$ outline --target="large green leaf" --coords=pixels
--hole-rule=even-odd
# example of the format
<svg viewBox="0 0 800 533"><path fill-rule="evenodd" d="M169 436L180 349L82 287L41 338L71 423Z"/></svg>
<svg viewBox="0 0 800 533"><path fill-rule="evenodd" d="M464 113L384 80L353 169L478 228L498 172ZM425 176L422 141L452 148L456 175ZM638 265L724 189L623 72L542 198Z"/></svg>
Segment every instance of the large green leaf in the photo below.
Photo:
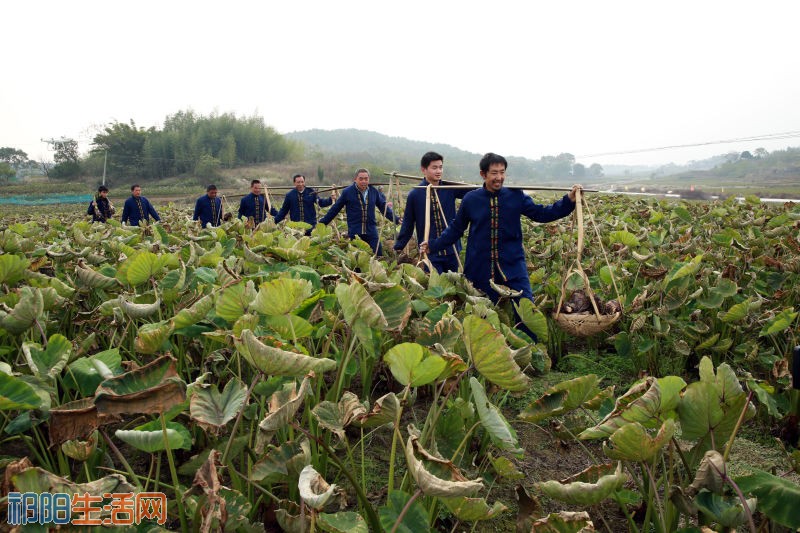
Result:
<svg viewBox="0 0 800 533"><path fill-rule="evenodd" d="M485 498L474 498L464 497L450 498L442 497L441 500L451 513L460 520L471 522L492 519L509 509L505 505L498 501L491 508L487 503Z"/></svg>
<svg viewBox="0 0 800 533"><path fill-rule="evenodd" d="M760 332L758 336L774 335L782 332L789 328L798 316L798 312L794 312L791 307L782 311L767 321Z"/></svg>
<svg viewBox="0 0 800 533"><path fill-rule="evenodd" d="M470 377L470 386L477 411L483 428L489 435L493 443L502 450L510 452L521 456L525 451L519 447L517 435L515 431L508 422L497 407L489 402L482 384L474 377Z"/></svg>
<svg viewBox="0 0 800 533"><path fill-rule="evenodd" d="M16 377L0 372L0 411L36 409L42 404L42 399L33 387L22 380Z"/></svg>
<svg viewBox="0 0 800 533"><path fill-rule="evenodd" d="M305 338L311 335L314 331L313 326L306 320L299 316L291 314L283 315L268 315L265 320L267 326L279 334L282 338L291 340Z"/></svg>
<svg viewBox="0 0 800 533"><path fill-rule="evenodd" d="M675 432L675 423L673 419L667 419L655 437L651 437L645 428L638 422L629 423L616 430L609 438L608 443L603 445L604 452L609 458L614 459L647 463L651 462L655 455L667 445Z"/></svg>
<svg viewBox="0 0 800 533"><path fill-rule="evenodd" d="M126 261L125 269L128 283L134 286L142 284L151 279L156 277L172 259L167 255L157 255L148 251L142 251Z"/></svg>
<svg viewBox="0 0 800 533"><path fill-rule="evenodd" d="M499 386L513 392L521 392L529 389L530 379L521 370L514 360L512 352L505 342L505 338L485 320L474 315L469 315L463 320L464 334L464 342L471 362L480 373L489 380Z"/></svg>
<svg viewBox="0 0 800 533"><path fill-rule="evenodd" d="M613 493L621 488L627 480L627 476L622 468L622 463L618 462L615 470L613 464L594 466L590 467L576 475L560 481L552 480L536 483L536 488L549 497L573 505L588 506L597 504L610 497Z"/></svg>
<svg viewBox="0 0 800 533"><path fill-rule="evenodd" d="M336 361L329 359L323 359L286 351L261 343L251 330L246 329L241 332L241 338L234 338L234 343L237 349L251 365L267 375L302 376L311 371L322 373L333 370L337 367Z"/></svg>
<svg viewBox="0 0 800 533"><path fill-rule="evenodd" d="M701 254L694 257L690 262L682 264L669 278L667 282L672 282L688 276L694 275L700 268L703 256L702 254Z"/></svg>
<svg viewBox="0 0 800 533"><path fill-rule="evenodd" d="M390 331L399 332L404 329L411 315L411 298L405 290L399 285L394 286L382 289L373 294L374 301L380 308L387 322L386 330Z"/></svg>
<svg viewBox="0 0 800 533"><path fill-rule="evenodd" d="M635 235L627 231L623 230L613 231L609 233L610 243L620 243L625 246L632 247L636 247L640 246L640 242Z"/></svg>
<svg viewBox="0 0 800 533"><path fill-rule="evenodd" d="M549 336L547 320L546 316L540 310L536 309L532 301L527 298L520 298L519 303L515 303L515 307L521 319L523 324L527 327L537 336L538 342L543 343L547 343Z"/></svg>
<svg viewBox="0 0 800 533"><path fill-rule="evenodd" d="M232 324L243 315L244 315L250 303L256 297L256 293L253 281L247 281L236 284L226 288L218 295L216 302L215 311L217 315Z"/></svg>
<svg viewBox="0 0 800 533"><path fill-rule="evenodd" d="M722 450L744 410L745 420L755 416L755 408L747 399L747 395L729 365L722 363L715 374L712 361L704 356L699 365L700 380L689 385L683 395L677 409L680 419L683 439L698 441L695 446L695 453L701 454L710 449Z"/></svg>
<svg viewBox="0 0 800 533"><path fill-rule="evenodd" d="M389 532L396 526L397 533L428 533L432 531L428 524L428 516L424 506L417 500L411 503L401 521L399 521L401 513L408 506L411 495L399 490L395 490L388 495L386 506L380 508L379 511L380 522L385 531Z"/></svg>
<svg viewBox="0 0 800 533"><path fill-rule="evenodd" d="M80 283L85 286L91 288L103 289L105 290L120 287L120 281L113 277L106 276L88 267L84 267L80 262L76 269L76 274Z"/></svg>
<svg viewBox="0 0 800 533"><path fill-rule="evenodd" d="M344 314L345 321L352 326L356 320L359 320L371 328L387 329L388 323L381 309L363 286L356 281L348 285L344 284L338 284L335 290L337 299Z"/></svg>
<svg viewBox="0 0 800 533"><path fill-rule="evenodd" d="M145 324L139 327L134 343L137 352L147 354L152 354L160 350L161 347L170 336L174 330L173 322L172 320Z"/></svg>
<svg viewBox="0 0 800 533"><path fill-rule="evenodd" d="M532 403L520 413L519 418L535 423L549 417L564 414L585 404L597 398L601 393L599 386L599 377L593 373L584 376L561 382L547 390L540 399Z"/></svg>
<svg viewBox="0 0 800 533"><path fill-rule="evenodd" d="M24 276L26 270L30 264L28 260L19 256L7 253L8 254L0 255L0 284L5 284L10 286L21 280Z"/></svg>
<svg viewBox="0 0 800 533"><path fill-rule="evenodd" d="M414 343L403 343L393 346L384 356L384 361L388 364L395 379L403 385L416 387L431 383L438 377L445 368L446 364L442 357L431 353L421 345Z"/></svg>
<svg viewBox="0 0 800 533"><path fill-rule="evenodd" d="M310 297L313 290L312 284L304 279L278 278L261 284L257 294L250 304L250 309L266 315L285 315L294 312L306 299Z"/></svg>
<svg viewBox="0 0 800 533"><path fill-rule="evenodd" d="M215 294L211 293L201 298L190 307L180 310L173 319L173 325L174 329L180 329L194 324L204 319L214 305Z"/></svg>
<svg viewBox="0 0 800 533"><path fill-rule="evenodd" d="M131 430L118 430L114 433L116 437L139 450L150 453L166 450L164 435L160 420L155 420ZM192 439L188 429L180 424L171 421L166 423L166 440L170 450L179 449L191 449Z"/></svg>
<svg viewBox="0 0 800 533"><path fill-rule="evenodd" d="M160 310L161 300L157 298L154 302L148 303L136 303L129 300L124 296L120 296L118 300L119 306L128 317L135 319L142 319L152 315Z"/></svg>
<svg viewBox="0 0 800 533"><path fill-rule="evenodd" d="M19 334L24 332L29 329L44 311L44 301L42 293L40 289L25 286L19 289L19 300L9 314L0 309L0 326L11 334Z"/></svg>
<svg viewBox="0 0 800 533"><path fill-rule="evenodd" d="M740 321L746 317L748 313L750 305L750 301L749 299L732 306L724 313L721 316L721 320L727 323Z"/></svg>
<svg viewBox="0 0 800 533"><path fill-rule="evenodd" d="M321 530L331 533L369 533L369 529L366 522L362 516L355 512L349 511L339 512L334 514L324 513L320 513L317 517L317 525Z"/></svg>
<svg viewBox="0 0 800 533"><path fill-rule="evenodd" d="M800 505L796 505L800 500L800 485L784 478L778 477L767 472L757 470L754 473L734 480L743 493L752 495L758 498L758 504L759 510L775 522L795 530L800 528Z"/></svg>
<svg viewBox="0 0 800 533"><path fill-rule="evenodd" d="M46 377L52 379L59 375L68 362L72 349L72 343L62 335L57 333L52 335L48 341L47 347L43 350L40 344L32 342L25 342L22 346L22 350L28 365L34 375L41 377Z"/></svg>
<svg viewBox="0 0 800 533"><path fill-rule="evenodd" d="M121 358L118 348L114 348L93 355L89 357L82 357L75 360L67 366L63 381L65 386L77 389L83 397L93 396L99 384L104 380L122 373Z"/></svg>
<svg viewBox="0 0 800 533"><path fill-rule="evenodd" d="M194 390L190 400L190 415L203 429L217 435L223 427L238 414L243 405L247 392L247 387L237 379L229 379L221 394L216 385L207 385Z"/></svg>

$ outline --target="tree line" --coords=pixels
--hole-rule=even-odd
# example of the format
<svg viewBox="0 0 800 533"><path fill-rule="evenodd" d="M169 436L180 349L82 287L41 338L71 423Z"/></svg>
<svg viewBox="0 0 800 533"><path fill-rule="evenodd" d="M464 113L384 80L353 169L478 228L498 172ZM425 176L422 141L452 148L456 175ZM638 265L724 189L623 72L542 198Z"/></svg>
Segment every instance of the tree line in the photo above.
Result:
<svg viewBox="0 0 800 533"><path fill-rule="evenodd" d="M286 138L265 123L260 116L238 117L233 113L199 115L191 111L180 111L166 118L162 128L144 128L136 125L135 121L110 123L94 136L89 154L83 156L79 155L77 141L69 140L55 145L54 166L43 169L49 178L70 179L88 175L107 175L116 179L136 178L141 181L155 180L169 176L188 174L200 177L214 178L220 169L264 163L285 161L303 152L300 144Z"/></svg>

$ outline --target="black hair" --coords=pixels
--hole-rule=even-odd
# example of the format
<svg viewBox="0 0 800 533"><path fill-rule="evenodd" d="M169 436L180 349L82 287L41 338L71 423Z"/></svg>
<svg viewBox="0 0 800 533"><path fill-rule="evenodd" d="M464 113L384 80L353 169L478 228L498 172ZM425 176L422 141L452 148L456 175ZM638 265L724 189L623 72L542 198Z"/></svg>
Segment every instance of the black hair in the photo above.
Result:
<svg viewBox="0 0 800 533"><path fill-rule="evenodd" d="M109 192L109 189L104 185L99 186L97 193L98 192Z"/></svg>
<svg viewBox="0 0 800 533"><path fill-rule="evenodd" d="M427 168L433 162L439 160L444 161L444 157L436 152L430 151L423 155L420 162L420 166L423 168Z"/></svg>
<svg viewBox="0 0 800 533"><path fill-rule="evenodd" d="M498 164L502 164L506 170L508 166L507 160L503 156L493 153L489 152L484 155L480 161L479 166L481 172L486 173L489 169L491 165Z"/></svg>
<svg viewBox="0 0 800 533"><path fill-rule="evenodd" d="M250 184L250 187L254 186L255 184L259 184L261 183L259 179L253 179Z"/></svg>
<svg viewBox="0 0 800 533"><path fill-rule="evenodd" d="M294 183L295 180L296 182L296 178L301 177L303 177L305 181L305 176L302 174L298 174L300 173L293 175L292 179Z"/></svg>
<svg viewBox="0 0 800 533"><path fill-rule="evenodd" d="M212 184L211 184L207 186L206 191L208 192L213 190L217 190L217 189L216 185Z"/></svg>
<svg viewBox="0 0 800 533"><path fill-rule="evenodd" d="M132 193L132 191L136 188L141 186L138 184L133 184L130 189Z"/></svg>
<svg viewBox="0 0 800 533"><path fill-rule="evenodd" d="M358 168L355 173L354 175L354 179L361 173L363 172L370 176L370 173L368 169L364 168Z"/></svg>

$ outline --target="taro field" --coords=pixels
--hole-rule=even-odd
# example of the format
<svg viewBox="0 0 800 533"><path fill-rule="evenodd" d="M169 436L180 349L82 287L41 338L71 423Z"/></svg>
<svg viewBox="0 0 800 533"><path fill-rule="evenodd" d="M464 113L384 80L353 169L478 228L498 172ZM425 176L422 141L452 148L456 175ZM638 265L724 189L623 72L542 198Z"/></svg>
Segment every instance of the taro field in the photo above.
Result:
<svg viewBox="0 0 800 533"><path fill-rule="evenodd" d="M141 531L421 532L426 531L612 532L793 531L800 527L799 377L791 374L800 321L800 206L726 202L692 203L600 196L590 198L593 212L581 263L592 289L603 299L620 298L622 318L600 333L580 338L563 331L552 317L567 269L577 252L574 221L524 226L534 301L523 300L517 312L537 342L520 329L510 300L493 304L456 273L427 275L412 256L375 258L364 243L342 239L343 228L319 226L307 237L301 224L247 226L237 219L216 228L198 228L183 208L162 207L163 223L141 228L87 223L78 217L6 212L0 220L0 395L4 528L21 521L19 494L67 494L72 527L114 523L116 528ZM163 494L166 500L158 512L123 511L121 495ZM53 526L40 498L21 529L46 531ZM583 289L584 279L568 276L568 291ZM392 240L395 228L386 224L383 241Z"/></svg>

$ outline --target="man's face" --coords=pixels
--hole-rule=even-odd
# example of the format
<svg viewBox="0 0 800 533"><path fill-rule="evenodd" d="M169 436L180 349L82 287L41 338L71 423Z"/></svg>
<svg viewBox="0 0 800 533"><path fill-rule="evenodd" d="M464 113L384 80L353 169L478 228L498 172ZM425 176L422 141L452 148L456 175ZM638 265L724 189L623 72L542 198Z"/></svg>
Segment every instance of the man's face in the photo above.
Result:
<svg viewBox="0 0 800 533"><path fill-rule="evenodd" d="M506 167L501 163L490 164L489 170L486 172L481 171L480 174L484 181L486 189L492 192L496 192L500 190L504 182L506 174Z"/></svg>
<svg viewBox="0 0 800 533"><path fill-rule="evenodd" d="M217 189L213 189L206 192L209 198L213 199L217 197L218 191Z"/></svg>
<svg viewBox="0 0 800 533"><path fill-rule="evenodd" d="M256 184L251 185L251 192L256 195L261 195L263 192L262 184L258 183L254 183Z"/></svg>
<svg viewBox="0 0 800 533"><path fill-rule="evenodd" d="M107 197L108 193L108 191L100 191L99 194L100 197L105 199Z"/></svg>
<svg viewBox="0 0 800 533"><path fill-rule="evenodd" d="M303 191L305 187L305 179L303 176L299 176L294 179L294 185L295 189L299 192Z"/></svg>
<svg viewBox="0 0 800 533"><path fill-rule="evenodd" d="M359 191L364 192L367 188L369 184L369 174L365 172L359 172L355 178L354 181Z"/></svg>
<svg viewBox="0 0 800 533"><path fill-rule="evenodd" d="M134 189L132 191L132 195L137 198L141 196L141 187L134 187Z"/></svg>
<svg viewBox="0 0 800 533"><path fill-rule="evenodd" d="M421 166L421 170L427 182L434 185L438 185L441 180L443 172L443 160L437 160L431 162L427 168Z"/></svg>

